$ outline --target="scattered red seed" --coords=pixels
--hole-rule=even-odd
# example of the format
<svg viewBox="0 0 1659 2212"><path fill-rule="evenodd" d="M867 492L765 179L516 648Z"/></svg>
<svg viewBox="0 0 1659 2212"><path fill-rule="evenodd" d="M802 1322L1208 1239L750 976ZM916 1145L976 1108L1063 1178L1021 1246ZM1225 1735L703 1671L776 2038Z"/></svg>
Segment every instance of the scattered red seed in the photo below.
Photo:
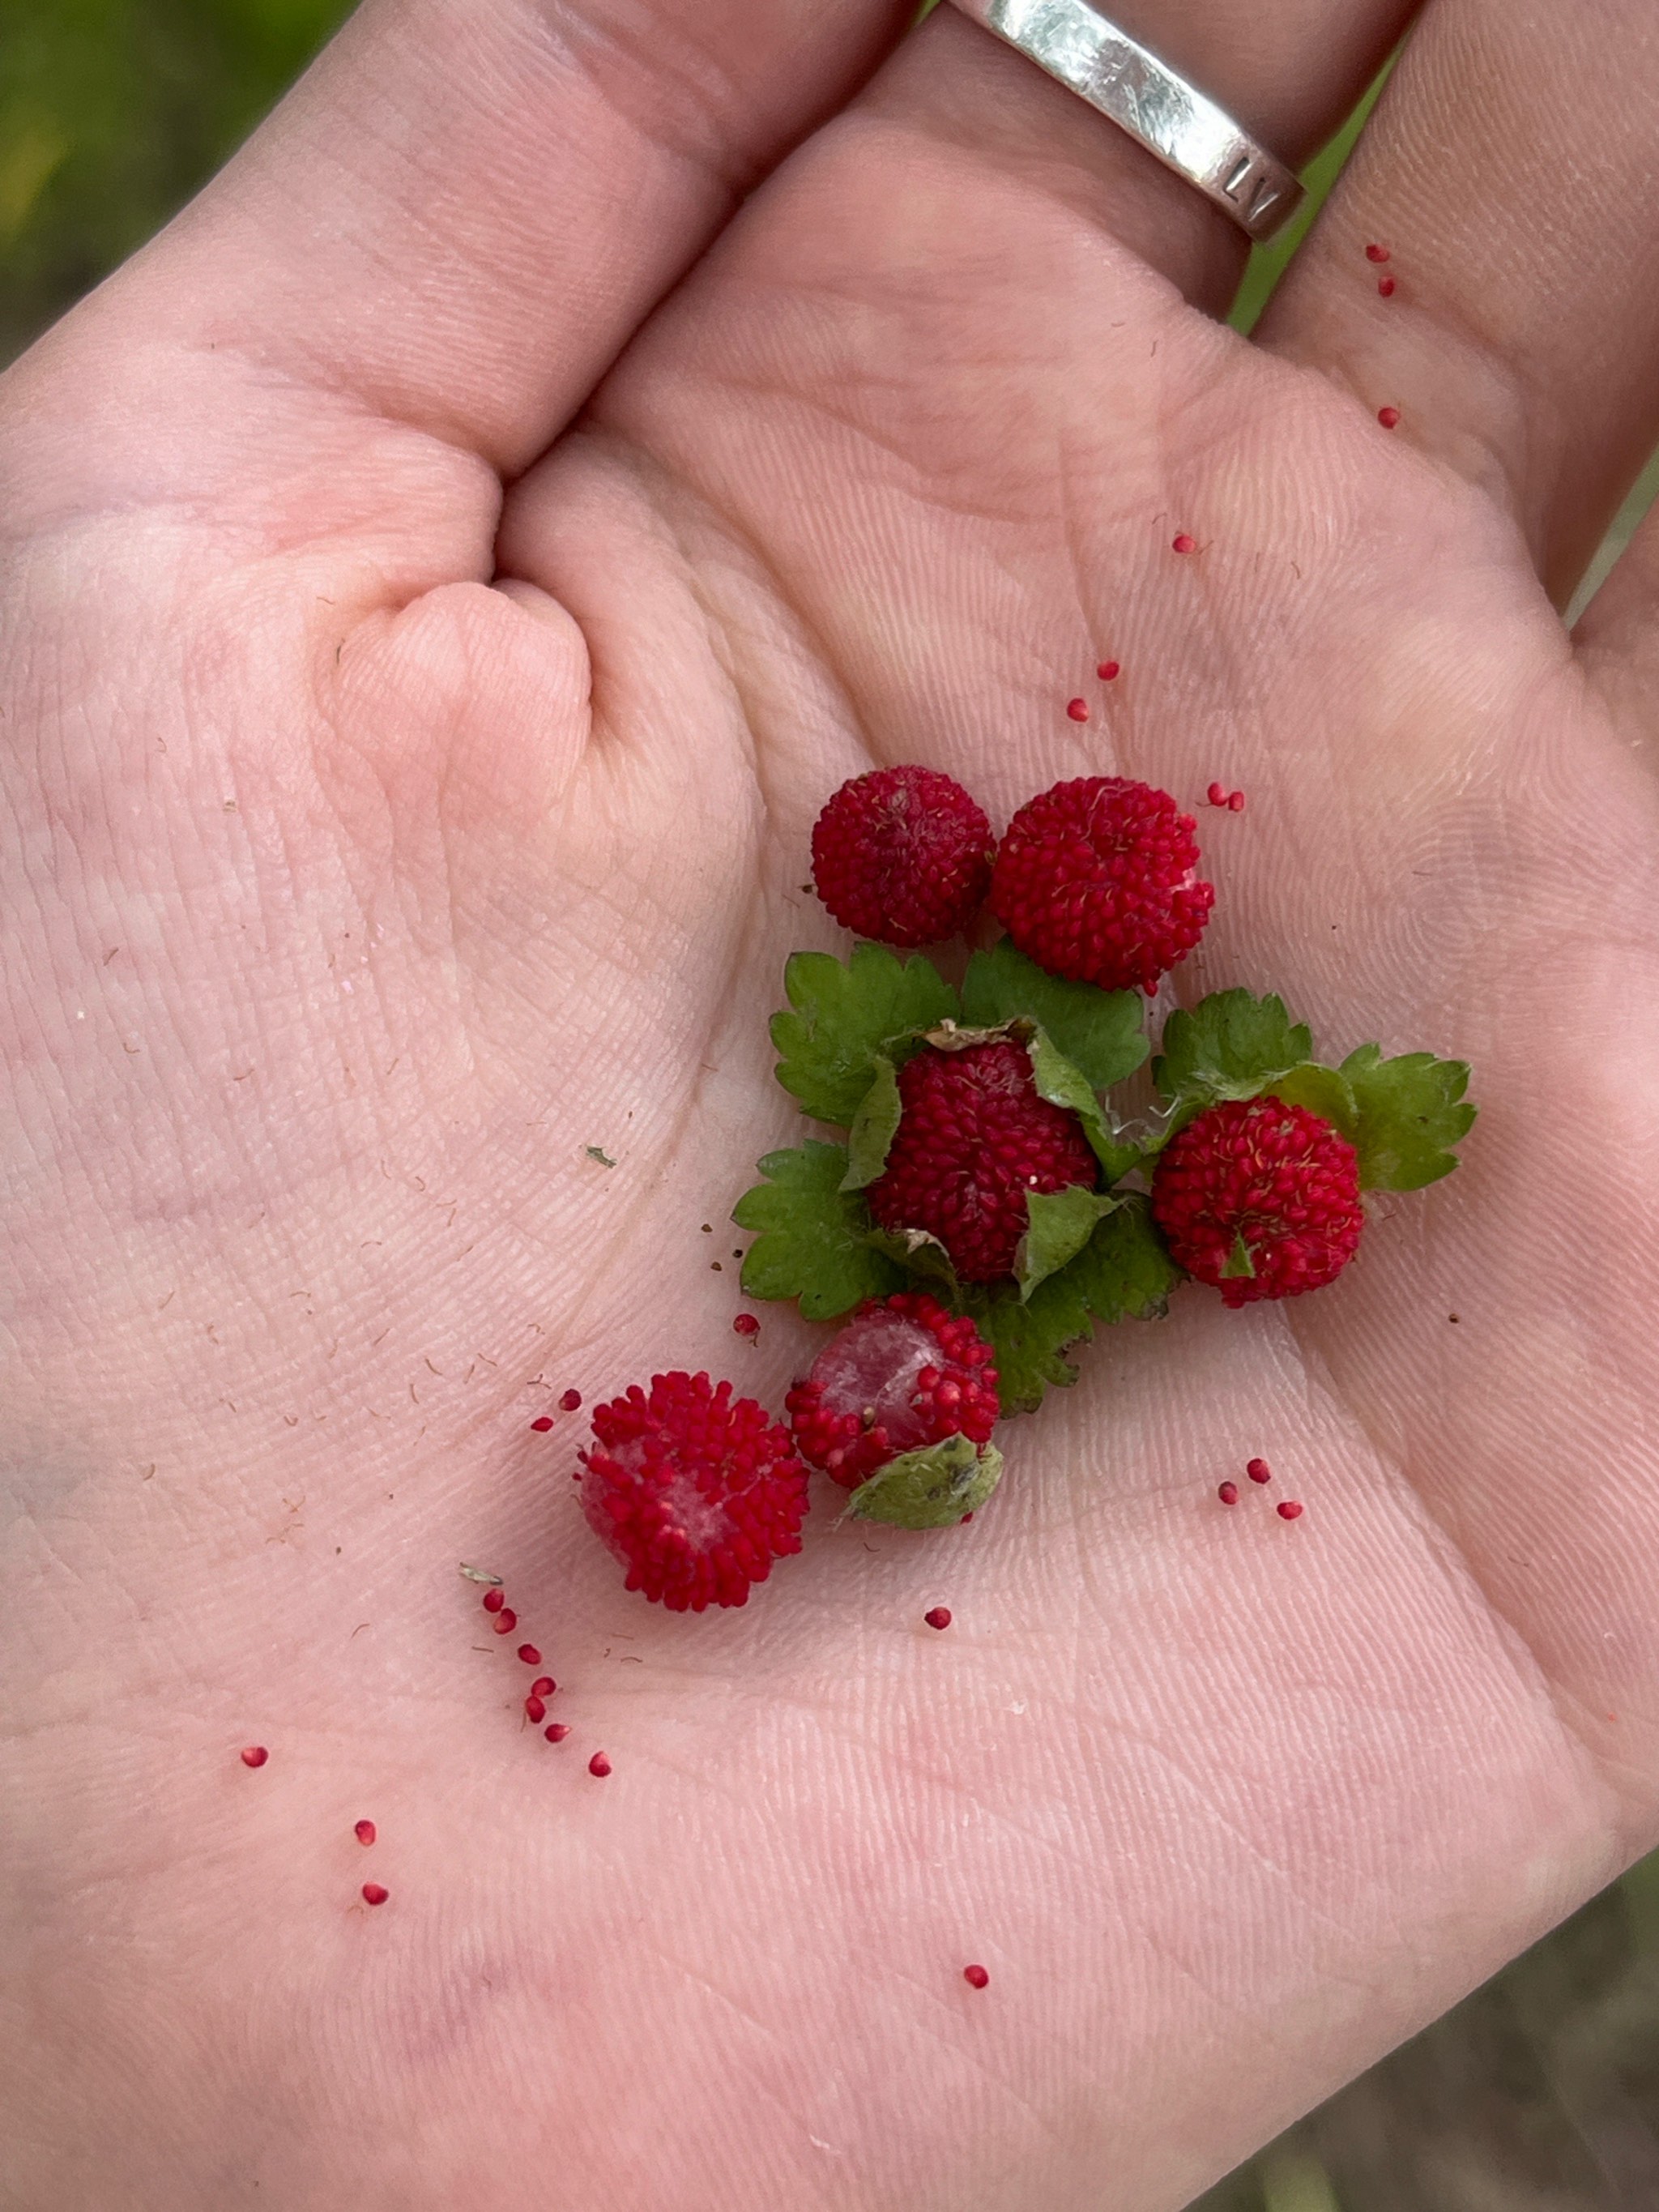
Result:
<svg viewBox="0 0 1659 2212"><path fill-rule="evenodd" d="M554 1723L547 1725L544 1731L546 1740L554 1743L560 1742L567 1737L570 1731L568 1724Z"/></svg>
<svg viewBox="0 0 1659 2212"><path fill-rule="evenodd" d="M1395 406L1387 405L1378 410L1377 419L1382 427L1389 431L1397 428L1401 419L1401 410Z"/></svg>
<svg viewBox="0 0 1659 2212"><path fill-rule="evenodd" d="M1231 1506L1238 1503L1239 1492L1237 1485L1230 1480L1222 1482L1217 1493L1223 1505Z"/></svg>
<svg viewBox="0 0 1659 2212"><path fill-rule="evenodd" d="M1367 244L1365 250L1367 258L1375 264L1387 264L1391 258L1391 249L1380 243Z"/></svg>
<svg viewBox="0 0 1659 2212"><path fill-rule="evenodd" d="M537 1678L531 1686L529 1695L548 1698L554 1693L557 1686L555 1679L544 1675Z"/></svg>
<svg viewBox="0 0 1659 2212"><path fill-rule="evenodd" d="M258 1769L266 1763L270 1755L266 1747L255 1745L248 1747L241 1750L240 1756L243 1764L251 1769Z"/></svg>
<svg viewBox="0 0 1659 2212"><path fill-rule="evenodd" d="M1084 723L1089 720L1090 713L1087 702L1079 696L1068 702L1066 710L1068 715L1074 722Z"/></svg>
<svg viewBox="0 0 1659 2212"><path fill-rule="evenodd" d="M1115 660L1109 660L1099 663L1097 672L1100 680L1109 682L1115 680L1121 673L1121 663Z"/></svg>
<svg viewBox="0 0 1659 2212"><path fill-rule="evenodd" d="M1272 1471L1267 1462L1260 1457L1254 1457L1248 1462L1246 1471L1249 1477L1255 1483L1265 1485L1272 1480Z"/></svg>
<svg viewBox="0 0 1659 2212"><path fill-rule="evenodd" d="M1380 279L1377 285L1378 295L1385 299L1395 297L1397 287L1396 279L1390 274Z"/></svg>
<svg viewBox="0 0 1659 2212"><path fill-rule="evenodd" d="M542 1661L542 1654L537 1647L526 1643L518 1647L517 1656L522 1662L533 1667L538 1667Z"/></svg>
<svg viewBox="0 0 1659 2212"><path fill-rule="evenodd" d="M602 1778L610 1775L612 1770L611 1763L604 1752L595 1752L588 1764L588 1771L595 1777Z"/></svg>
<svg viewBox="0 0 1659 2212"><path fill-rule="evenodd" d="M741 1312L734 1317L732 1325L734 1332L742 1336L751 1340L757 1337L761 1326L758 1317L751 1313Z"/></svg>
<svg viewBox="0 0 1659 2212"><path fill-rule="evenodd" d="M1220 781L1213 781L1207 787L1206 801L1211 806L1218 808L1226 806L1228 800L1228 795Z"/></svg>
<svg viewBox="0 0 1659 2212"><path fill-rule="evenodd" d="M559 1401L561 1408L567 1413L573 1413L581 1408L582 1396L579 1390L568 1389L562 1395Z"/></svg>
<svg viewBox="0 0 1659 2212"><path fill-rule="evenodd" d="M358 1842L365 1847L373 1845L376 1842L377 1832L375 1822L364 1818L355 1824L354 1832Z"/></svg>
<svg viewBox="0 0 1659 2212"><path fill-rule="evenodd" d="M538 1725L545 1720L546 1706L543 1698L532 1693L525 1699L525 1711L531 1723Z"/></svg>
<svg viewBox="0 0 1659 2212"><path fill-rule="evenodd" d="M1172 550L1178 555L1186 556L1194 553L1197 550L1197 540L1188 533L1182 532L1174 538Z"/></svg>
<svg viewBox="0 0 1659 2212"><path fill-rule="evenodd" d="M988 1971L982 1965L971 1964L963 1968L963 1978L974 1989L981 1990L988 1986L990 1977Z"/></svg>
<svg viewBox="0 0 1659 2212"><path fill-rule="evenodd" d="M1235 791L1228 796L1226 803L1229 810L1236 813L1241 813L1245 810L1245 794L1241 791Z"/></svg>
<svg viewBox="0 0 1659 2212"><path fill-rule="evenodd" d="M943 1631L951 1626L953 1616L948 1608L936 1606L924 1615L925 1623L936 1631Z"/></svg>
<svg viewBox="0 0 1659 2212"><path fill-rule="evenodd" d="M1279 1516L1288 1522L1296 1520L1303 1514L1304 1508L1301 1502L1294 1500L1283 1500L1278 1504L1276 1510Z"/></svg>
<svg viewBox="0 0 1659 2212"><path fill-rule="evenodd" d="M544 1415L532 1421L530 1426L533 1432L544 1433L551 1430L555 1425L552 1416Z"/></svg>
<svg viewBox="0 0 1659 2212"><path fill-rule="evenodd" d="M518 1625L518 1616L511 1607L504 1607L495 1614L494 1624L495 1632L504 1636L513 1632Z"/></svg>
<svg viewBox="0 0 1659 2212"><path fill-rule="evenodd" d="M372 1906L377 1906L387 1901L390 1891L381 1884L371 1881L362 1885L362 1894L364 1901Z"/></svg>
<svg viewBox="0 0 1659 2212"><path fill-rule="evenodd" d="M499 1613L505 1604L504 1592L500 1587L494 1587L486 1591L482 1600L483 1608L490 1613Z"/></svg>

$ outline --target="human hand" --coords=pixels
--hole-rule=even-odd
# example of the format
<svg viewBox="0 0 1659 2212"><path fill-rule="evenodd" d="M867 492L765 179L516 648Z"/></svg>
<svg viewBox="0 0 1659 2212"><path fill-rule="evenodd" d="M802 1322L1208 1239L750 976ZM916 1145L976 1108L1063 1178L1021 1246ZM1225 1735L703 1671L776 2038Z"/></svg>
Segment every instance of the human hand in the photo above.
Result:
<svg viewBox="0 0 1659 2212"><path fill-rule="evenodd" d="M1545 588L1563 601L1656 430L1659 239L1632 228L1659 137L1659 30L1638 0L1437 0L1256 344L1219 327L1239 250L1218 217L1073 98L947 9L884 62L908 4L391 0L371 6L206 198L1 383L9 874L5 1006L18 1129L10 1198L4 1596L8 2206L784 2212L1169 2208L1519 1948L1659 1835L1655 1455L1654 600L1659 538L1643 537L1570 646ZM1245 817L1200 815L1218 915L1178 987L1279 988L1333 1051L1370 1039L1470 1059L1483 1115L1456 1178L1380 1213L1342 1282L1303 1302L1230 1314L1203 1291L1091 1349L1078 1387L1006 1431L1009 1475L972 1528L934 1538L827 1525L739 1613L675 1619L623 1594L567 1480L582 1422L528 1432L553 1395L705 1364L775 1405L821 1335L770 1310L755 1349L732 1337L731 1203L769 1145L799 1139L763 1037L790 949L842 941L799 885L817 807L870 760L921 759L960 775L996 817L1063 773L1121 769L1194 799L1213 777L1249 793ZM1293 159L1334 127L1413 11L1383 0L1121 1L1120 16ZM502 1568L574 1731L558 1749L529 1736L458 1559ZM1213 1506L1214 1482L1262 1453L1309 1508L1300 1523Z"/></svg>

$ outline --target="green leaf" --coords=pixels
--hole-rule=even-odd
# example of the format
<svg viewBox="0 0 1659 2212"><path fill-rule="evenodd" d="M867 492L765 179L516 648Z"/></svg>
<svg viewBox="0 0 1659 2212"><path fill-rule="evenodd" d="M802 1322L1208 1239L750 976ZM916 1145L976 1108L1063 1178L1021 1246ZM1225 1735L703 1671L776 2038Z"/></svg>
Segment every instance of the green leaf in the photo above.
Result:
<svg viewBox="0 0 1659 2212"><path fill-rule="evenodd" d="M1152 1077L1162 1096L1190 1115L1221 1100L1250 1099L1273 1086L1275 1080L1311 1060L1312 1037L1306 1025L1292 1024L1281 1000L1274 994L1258 1000L1244 989L1235 989L1208 995L1194 1010L1173 1012L1164 1026L1160 1056L1153 1062Z"/></svg>
<svg viewBox="0 0 1659 2212"><path fill-rule="evenodd" d="M1184 1278L1152 1223L1149 1200L1140 1194L1128 1194L1100 1225L1078 1260L1064 1273L1075 1282L1096 1321L1110 1325L1127 1319L1150 1319L1164 1315L1170 1293Z"/></svg>
<svg viewBox="0 0 1659 2212"><path fill-rule="evenodd" d="M1015 1270L1022 1297L1028 1299L1037 1285L1071 1262L1089 1242L1101 1219L1121 1201L1112 1194L1096 1191L1085 1185L1073 1185L1052 1194L1031 1192L1027 1199L1029 1227L1017 1250Z"/></svg>
<svg viewBox="0 0 1659 2212"><path fill-rule="evenodd" d="M1263 1095L1273 1097L1287 1104L1303 1107L1330 1122L1350 1144L1358 1141L1358 1115L1352 1085L1342 1073L1310 1061L1269 1083Z"/></svg>
<svg viewBox="0 0 1659 2212"><path fill-rule="evenodd" d="M1439 1060L1426 1052L1382 1060L1379 1045L1361 1046L1343 1062L1341 1073L1351 1085L1358 1112L1358 1146L1362 1188L1405 1191L1425 1187L1452 1171L1457 1164L1453 1150L1472 1127L1478 1109L1463 1101L1471 1071L1466 1063Z"/></svg>
<svg viewBox="0 0 1659 2212"><path fill-rule="evenodd" d="M941 1242L928 1232L916 1229L894 1231L872 1227L865 1231L865 1240L872 1248L913 1275L917 1275L937 1285L943 1285L947 1304L960 1303L960 1288L948 1253Z"/></svg>
<svg viewBox="0 0 1659 2212"><path fill-rule="evenodd" d="M797 952L787 963L785 981L790 1007L772 1018L770 1037L781 1057L776 1077L810 1116L831 1124L850 1127L872 1084L873 1060L918 1031L956 1018L961 1012L957 994L920 954L902 962L886 946L860 942L845 966L828 953Z"/></svg>
<svg viewBox="0 0 1659 2212"><path fill-rule="evenodd" d="M1139 1164L1143 1156L1138 1148L1121 1143L1107 1119L1102 1103L1081 1072L1059 1051L1041 1026L1032 1033L1027 1046L1035 1085L1040 1097L1077 1115L1108 1182L1115 1182Z"/></svg>
<svg viewBox="0 0 1659 2212"><path fill-rule="evenodd" d="M1006 936L988 951L973 954L963 987L963 1019L967 1025L990 1029L1022 1016L1040 1025L1060 1052L1097 1091L1105 1091L1131 1074L1144 1063L1150 1048L1144 1032L1144 996L1134 991L1107 993L1092 986L1052 977L1018 950Z"/></svg>
<svg viewBox="0 0 1659 2212"><path fill-rule="evenodd" d="M848 1311L866 1297L885 1296L902 1284L902 1272L866 1241L867 1215L861 1198L840 1188L848 1164L846 1147L809 1140L802 1148L769 1153L758 1164L768 1182L753 1188L740 1199L731 1217L741 1228L759 1232L743 1264L741 1284L748 1296L765 1299L797 1298L805 1318L826 1321Z"/></svg>
<svg viewBox="0 0 1659 2212"><path fill-rule="evenodd" d="M1003 1455L993 1445L976 1446L967 1437L955 1436L896 1457L854 1492L842 1518L871 1520L917 1530L953 1525L984 1504L1001 1479Z"/></svg>
<svg viewBox="0 0 1659 2212"><path fill-rule="evenodd" d="M903 1110L893 1062L880 1054L872 1058L874 1078L854 1119L849 1140L849 1164L842 1187L847 1191L862 1190L881 1176Z"/></svg>

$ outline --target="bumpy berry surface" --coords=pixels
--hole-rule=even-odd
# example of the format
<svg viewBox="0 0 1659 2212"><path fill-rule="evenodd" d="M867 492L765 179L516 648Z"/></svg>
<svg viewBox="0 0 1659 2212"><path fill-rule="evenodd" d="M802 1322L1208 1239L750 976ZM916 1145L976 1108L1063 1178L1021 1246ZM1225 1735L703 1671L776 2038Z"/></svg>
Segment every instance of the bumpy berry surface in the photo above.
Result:
<svg viewBox="0 0 1659 2212"><path fill-rule="evenodd" d="M857 1487L896 1456L960 1433L979 1444L988 1441L999 1412L992 1349L968 1316L954 1317L926 1293L899 1292L883 1301L867 1301L816 1361L807 1377L792 1389L785 1402L802 1456L848 1488Z"/></svg>
<svg viewBox="0 0 1659 2212"><path fill-rule="evenodd" d="M800 1550L799 1531L807 1507L807 1475L787 1432L753 1399L733 1399L729 1381L713 1387L707 1373L653 1376L648 1396L638 1385L592 1413L594 1444L580 1454L582 1506L590 1526L629 1569L625 1585L677 1612L744 1604L752 1584L766 1580L774 1559Z"/></svg>
<svg viewBox="0 0 1659 2212"><path fill-rule="evenodd" d="M1061 782L1027 803L1012 820L996 860L991 894L993 908L1020 951L1053 975L1109 989L1156 987L1159 976L1192 951L1203 934L1214 900L1213 886L1198 880L1194 818L1180 812L1172 797L1144 784L1119 778L1091 777Z"/></svg>
<svg viewBox="0 0 1659 2212"><path fill-rule="evenodd" d="M1198 1279L1218 1287L1229 1307L1292 1296L1328 1284L1353 1257L1364 1224L1357 1152L1328 1122L1305 1109L1264 1097L1219 1104L1201 1114L1174 1139L1158 1161L1151 1193L1152 1213L1176 1261ZM1223 1276L1242 1237L1255 1271L1254 1276Z"/></svg>
<svg viewBox="0 0 1659 2212"><path fill-rule="evenodd" d="M1028 1195L1097 1182L1098 1164L1075 1115L1043 1100L1036 1091L1026 1049L1013 1042L994 1042L951 1053L927 1047L906 1063L897 1075L902 1112L883 1175L866 1191L877 1224L891 1231L925 1230L944 1245L960 1279L988 1282L1012 1273L1018 1246L1029 1224Z"/></svg>
<svg viewBox="0 0 1659 2212"><path fill-rule="evenodd" d="M870 772L843 785L826 805L811 833L812 871L818 896L839 923L862 936L904 948L936 943L965 931L981 909L989 888L994 843L988 817L967 792L946 775L908 764Z"/></svg>

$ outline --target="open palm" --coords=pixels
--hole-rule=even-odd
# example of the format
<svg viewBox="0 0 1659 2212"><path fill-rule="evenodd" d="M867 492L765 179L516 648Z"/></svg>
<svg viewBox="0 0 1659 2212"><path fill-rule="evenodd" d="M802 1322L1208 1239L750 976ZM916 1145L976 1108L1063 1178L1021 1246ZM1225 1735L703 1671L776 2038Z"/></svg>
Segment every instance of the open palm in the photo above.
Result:
<svg viewBox="0 0 1659 2212"><path fill-rule="evenodd" d="M1483 1975L1659 1835L1659 1529L1653 599L1659 544L1640 539L1572 642L1555 613L1655 431L1659 234L1598 244L1659 154L1659 33L1638 0L1438 0L1257 344L1218 324L1238 265L1224 224L1079 103L949 10L896 50L903 4L378 0L205 200L0 385L12 1147L5 1409L3 2027L13 2207L1018 2212L1169 2207ZM1218 776L1249 811L1201 817L1218 916L1178 987L1278 988L1331 1053L1368 1041L1468 1057L1484 1115L1454 1182L1376 1210L1358 1264L1325 1293L1231 1315L1202 1289L1091 1349L1079 1385L1006 1432L1009 1476L971 1528L930 1538L814 1521L746 1611L676 1619L632 1599L579 1518L560 1395L705 1364L775 1405L820 1337L780 1308L740 1342L729 1210L760 1152L799 1135L764 1039L789 951L842 943L801 884L811 817L845 775L906 758L957 774L996 817L1061 774L1122 771L1193 799ZM1414 11L1397 0L1275 0L1259 11L1145 0L1126 19L1293 155L1328 131ZM525 1672L484 1625L461 1559L503 1572L573 1734L554 1748L517 1720ZM1214 1483L1261 1453L1307 1516L1215 1508ZM1363 248L1391 240L1392 300Z"/></svg>

